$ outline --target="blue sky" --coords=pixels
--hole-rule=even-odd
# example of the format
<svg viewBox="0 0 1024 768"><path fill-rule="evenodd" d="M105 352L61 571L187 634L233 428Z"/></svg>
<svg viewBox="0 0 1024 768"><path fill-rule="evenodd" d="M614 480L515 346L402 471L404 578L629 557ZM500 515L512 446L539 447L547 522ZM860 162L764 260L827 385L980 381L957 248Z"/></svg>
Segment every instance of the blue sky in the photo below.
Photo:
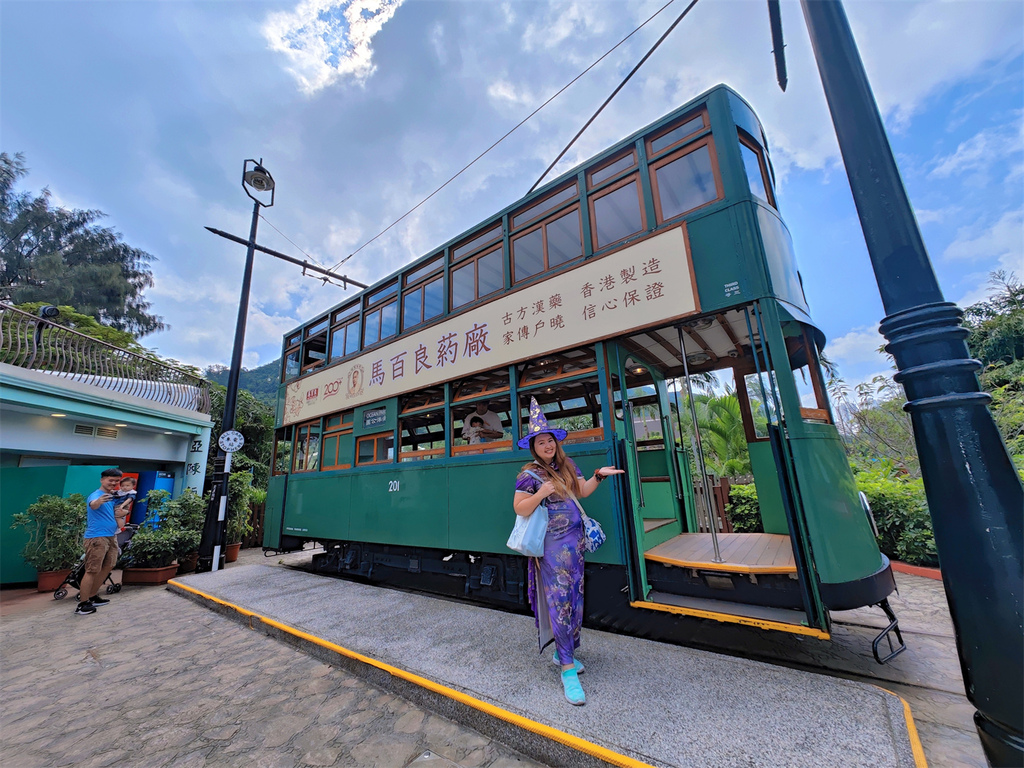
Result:
<svg viewBox="0 0 1024 768"><path fill-rule="evenodd" d="M265 216L289 239L330 267L406 212L665 2L483 2L428 0L311 0L279 2L3 2L0 6L0 150L25 153L30 170L23 189L49 188L60 205L102 209L128 242L157 256L149 300L171 329L142 339L161 354L200 366L229 361L245 249L205 232L204 224L246 236L252 207L239 186L243 159L262 156L278 183L277 203ZM966 305L985 296L988 273L1000 268L1024 274L1024 4L1012 1L847 2L847 10L946 299ZM828 352L850 384L887 370L876 328L883 314L797 2L782 2L791 85L783 94L775 83L767 14L762 0L703 1L692 11L555 170L564 170L722 81L734 87L752 104L765 125L779 179L779 207L792 232L813 315L829 339ZM344 265L349 276L370 284L524 195L538 175L685 5L679 0L447 189ZM257 256L244 361L250 368L278 357L282 333L350 295L269 257ZM302 258L295 246L261 221L261 243Z"/></svg>

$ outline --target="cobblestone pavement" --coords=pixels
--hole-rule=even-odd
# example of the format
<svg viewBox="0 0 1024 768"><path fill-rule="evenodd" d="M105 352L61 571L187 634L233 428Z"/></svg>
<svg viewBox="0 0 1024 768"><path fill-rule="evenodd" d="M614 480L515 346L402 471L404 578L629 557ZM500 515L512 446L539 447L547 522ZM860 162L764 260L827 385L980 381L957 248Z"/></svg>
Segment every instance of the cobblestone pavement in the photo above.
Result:
<svg viewBox="0 0 1024 768"><path fill-rule="evenodd" d="M372 686L345 671L323 664L284 644L157 587L127 587L91 616L73 616L73 594L60 603L43 594L20 610L11 610L11 599L0 623L0 695L4 701L0 721L0 764L5 768L131 766L150 768L341 766L420 767L506 768L539 766L507 747Z"/></svg>

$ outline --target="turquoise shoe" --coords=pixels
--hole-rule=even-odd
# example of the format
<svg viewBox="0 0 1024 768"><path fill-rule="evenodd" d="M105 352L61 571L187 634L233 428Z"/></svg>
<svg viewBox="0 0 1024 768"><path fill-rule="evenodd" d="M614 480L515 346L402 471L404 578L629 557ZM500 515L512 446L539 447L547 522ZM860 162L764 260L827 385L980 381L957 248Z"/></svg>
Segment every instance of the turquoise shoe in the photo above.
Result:
<svg viewBox="0 0 1024 768"><path fill-rule="evenodd" d="M586 704L585 695L578 679L577 672L573 669L562 671L561 675L565 696L569 703L576 706L580 706Z"/></svg>
<svg viewBox="0 0 1024 768"><path fill-rule="evenodd" d="M574 659L575 670L577 674L582 674L585 668L582 662L578 659ZM558 656L557 649L553 655L552 659L552 663L558 666L561 666Z"/></svg>

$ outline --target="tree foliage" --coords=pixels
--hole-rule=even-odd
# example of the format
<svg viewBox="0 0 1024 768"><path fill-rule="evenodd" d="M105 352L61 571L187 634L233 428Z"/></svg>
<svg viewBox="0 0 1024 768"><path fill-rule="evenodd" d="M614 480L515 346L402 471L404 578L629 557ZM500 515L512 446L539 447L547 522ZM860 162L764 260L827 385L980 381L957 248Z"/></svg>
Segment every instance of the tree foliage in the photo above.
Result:
<svg viewBox="0 0 1024 768"><path fill-rule="evenodd" d="M253 369L241 369L239 376L239 388L248 391L258 400L271 407L275 406L281 379L281 357L271 362ZM206 368L204 372L205 378L223 386L227 385L230 370L228 366L220 365L214 365Z"/></svg>
<svg viewBox="0 0 1024 768"><path fill-rule="evenodd" d="M0 153L0 299L13 303L42 302L57 305L71 305L105 325L140 336L166 328L161 318L149 312L150 304L143 299L143 291L154 284L149 265L155 257L123 242L120 233L96 224L105 215L97 210L67 209L53 206L49 190L44 188L39 195L15 191L15 183L27 174L24 155Z"/></svg>
<svg viewBox="0 0 1024 768"><path fill-rule="evenodd" d="M273 448L274 412L269 406L259 401L248 391L239 389L235 417L235 429L243 435L245 443L242 449L232 455L232 471L252 471L253 487L265 489L269 480L270 462ZM211 383L211 414L213 418L212 435L221 435L226 392L226 387ZM216 440L211 440L207 464L207 483L212 479L217 450Z"/></svg>

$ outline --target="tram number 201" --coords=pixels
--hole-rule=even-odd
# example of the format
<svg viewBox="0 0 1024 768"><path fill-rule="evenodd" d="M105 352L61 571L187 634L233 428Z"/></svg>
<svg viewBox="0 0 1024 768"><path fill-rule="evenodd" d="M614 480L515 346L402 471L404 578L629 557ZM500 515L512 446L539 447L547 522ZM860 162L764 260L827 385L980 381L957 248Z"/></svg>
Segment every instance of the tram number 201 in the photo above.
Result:
<svg viewBox="0 0 1024 768"><path fill-rule="evenodd" d="M388 492L396 492L400 490L400 480L389 480L388 483Z"/></svg>

